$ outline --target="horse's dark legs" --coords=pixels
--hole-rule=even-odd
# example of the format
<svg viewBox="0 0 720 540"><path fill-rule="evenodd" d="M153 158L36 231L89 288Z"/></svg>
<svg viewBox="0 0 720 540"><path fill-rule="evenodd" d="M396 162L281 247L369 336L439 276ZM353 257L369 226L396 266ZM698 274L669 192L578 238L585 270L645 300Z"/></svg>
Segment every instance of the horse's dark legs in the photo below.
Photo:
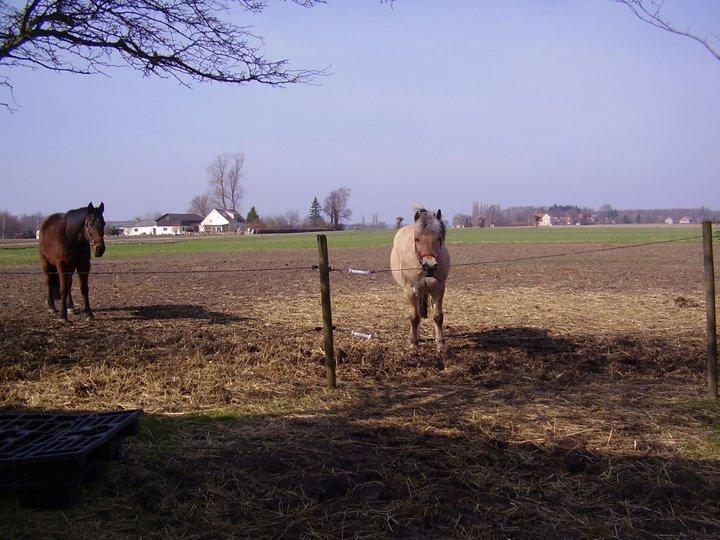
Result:
<svg viewBox="0 0 720 540"><path fill-rule="evenodd" d="M47 306L50 311L54 313L57 311L55 305L55 299L59 297L59 281L56 267L43 258L42 266L45 273L45 281L47 289Z"/></svg>
<svg viewBox="0 0 720 540"><path fill-rule="evenodd" d="M72 277L73 269L68 265L57 264L59 274L61 302L60 315L60 321L68 321L67 313L68 307L68 297L70 293L72 282Z"/></svg>
<svg viewBox="0 0 720 540"><path fill-rule="evenodd" d="M80 282L80 288L84 303L84 311L86 315L90 318L94 318L90 305L89 300L89 278L90 264L88 263L86 267L84 265L78 267L78 275Z"/></svg>
<svg viewBox="0 0 720 540"><path fill-rule="evenodd" d="M79 314L79 310L76 310L72 296L72 290L70 290L68 294L68 301L67 306L68 304L68 310L72 311L75 314Z"/></svg>

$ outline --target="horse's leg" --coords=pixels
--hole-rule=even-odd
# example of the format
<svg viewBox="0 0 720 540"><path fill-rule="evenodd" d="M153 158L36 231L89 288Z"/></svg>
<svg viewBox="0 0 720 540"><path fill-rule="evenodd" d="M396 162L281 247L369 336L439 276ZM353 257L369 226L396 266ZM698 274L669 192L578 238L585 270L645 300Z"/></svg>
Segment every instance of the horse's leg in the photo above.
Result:
<svg viewBox="0 0 720 540"><path fill-rule="evenodd" d="M413 350L417 350L419 338L418 331L421 318L418 307L418 298L414 293L410 292L406 294L409 302L410 312L411 333L410 338L410 345Z"/></svg>
<svg viewBox="0 0 720 540"><path fill-rule="evenodd" d="M87 316L92 319L95 315L92 312L89 301L89 280L90 264L88 261L87 264L83 264L78 267L78 275L80 283L80 288L84 303L84 311Z"/></svg>
<svg viewBox="0 0 720 540"><path fill-rule="evenodd" d="M75 306L72 296L72 290L71 288L68 294L68 310L72 311L74 315L75 314L80 314L80 312Z"/></svg>
<svg viewBox="0 0 720 540"><path fill-rule="evenodd" d="M59 281L56 267L43 257L42 264L43 270L45 274L45 281L47 289L47 308L53 313L57 312L55 305L55 299L59 292Z"/></svg>
<svg viewBox="0 0 720 540"><path fill-rule="evenodd" d="M70 265L59 264L58 263L57 267L59 273L61 301L60 318L61 321L67 321L68 298L72 284L72 278L73 270Z"/></svg>
<svg viewBox="0 0 720 540"><path fill-rule="evenodd" d="M445 290L443 285L436 293L433 293L433 317L435 332L435 339L436 349L438 353L443 354L447 352L445 341L443 323L444 317L442 307L443 299Z"/></svg>

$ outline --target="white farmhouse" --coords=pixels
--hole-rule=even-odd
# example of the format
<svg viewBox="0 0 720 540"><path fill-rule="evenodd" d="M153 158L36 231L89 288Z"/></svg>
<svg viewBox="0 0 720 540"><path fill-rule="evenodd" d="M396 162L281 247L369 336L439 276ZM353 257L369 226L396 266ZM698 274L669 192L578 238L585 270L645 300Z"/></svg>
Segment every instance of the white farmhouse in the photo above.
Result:
<svg viewBox="0 0 720 540"><path fill-rule="evenodd" d="M538 223L538 226L551 226L553 225L552 218L549 214L545 213L542 217Z"/></svg>
<svg viewBox="0 0 720 540"><path fill-rule="evenodd" d="M693 221L689 217L685 216L680 219L678 223L683 224L689 224Z"/></svg>
<svg viewBox="0 0 720 540"><path fill-rule="evenodd" d="M236 211L225 209L215 208L204 218L200 224L200 232L211 233L235 232L244 231L246 223L245 218Z"/></svg>
<svg viewBox="0 0 720 540"><path fill-rule="evenodd" d="M670 217L669 217L664 220L665 225L666 224L673 224L674 222L674 220Z"/></svg>
<svg viewBox="0 0 720 540"><path fill-rule="evenodd" d="M122 227L123 235L128 236L141 236L146 235L150 236L163 235L180 235L188 233L197 232L202 218L195 214L166 213L154 220L137 220L127 223Z"/></svg>
<svg viewBox="0 0 720 540"><path fill-rule="evenodd" d="M156 235L156 225L154 221L150 220L136 220L123 228L123 234L126 236L131 236Z"/></svg>

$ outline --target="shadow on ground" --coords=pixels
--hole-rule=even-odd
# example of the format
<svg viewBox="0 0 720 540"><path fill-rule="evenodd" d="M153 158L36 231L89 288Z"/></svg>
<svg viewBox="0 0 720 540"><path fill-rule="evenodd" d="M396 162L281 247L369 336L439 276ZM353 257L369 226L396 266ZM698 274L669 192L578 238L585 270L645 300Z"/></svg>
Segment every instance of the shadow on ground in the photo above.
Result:
<svg viewBox="0 0 720 540"><path fill-rule="evenodd" d="M140 440L129 445L125 462L111 467L102 482L84 489L79 507L62 515L39 515L17 510L13 504L0 504L0 520L7 535L38 534L59 531L82 534L204 535L258 537L358 537L481 536L570 537L720 535L720 463L711 459L687 459L667 448L655 448L650 452L589 449L582 435L542 443L518 440L511 426L501 422L473 420L466 412L477 409L487 393L466 386L440 385L425 388L409 385L402 387L365 389L349 402L318 412L291 415L227 413L221 415L151 416L144 420ZM579 406L583 392L563 397L567 407ZM647 411L657 415L668 403L647 401ZM637 438L654 429L638 425ZM483 409L492 417L492 406Z"/></svg>
<svg viewBox="0 0 720 540"><path fill-rule="evenodd" d="M247 320L246 318L226 313L209 310L200 305L190 304L159 304L155 305L131 306L114 307L97 309L96 312L129 312L131 317L113 317L114 320L131 320L135 319L156 320L188 319L203 320L218 324L234 322L241 322Z"/></svg>
<svg viewBox="0 0 720 540"><path fill-rule="evenodd" d="M336 345L339 369L353 372L365 380L371 378L380 382L388 382L395 374L399 377L420 374L424 376L441 373L446 376L472 380L487 388L522 386L562 393L569 385L581 384L593 378L613 378L641 373L650 378L679 377L694 378L702 374L705 352L702 338L695 336L687 339L672 335L647 335L631 333L619 333L600 335L584 333L558 334L547 329L517 326L487 329L453 328L446 333L449 352L444 358L436 354L431 340L421 340L420 351L413 353L380 341L344 341Z"/></svg>
<svg viewBox="0 0 720 540"><path fill-rule="evenodd" d="M513 348L520 348L531 353L546 355L552 355L560 353L571 353L576 351L580 346L578 342L563 336L554 336L546 329L527 327L507 327L480 331L468 332L461 332L453 335L453 339L467 342L461 343L458 349L474 348L478 350L489 351L498 351Z"/></svg>

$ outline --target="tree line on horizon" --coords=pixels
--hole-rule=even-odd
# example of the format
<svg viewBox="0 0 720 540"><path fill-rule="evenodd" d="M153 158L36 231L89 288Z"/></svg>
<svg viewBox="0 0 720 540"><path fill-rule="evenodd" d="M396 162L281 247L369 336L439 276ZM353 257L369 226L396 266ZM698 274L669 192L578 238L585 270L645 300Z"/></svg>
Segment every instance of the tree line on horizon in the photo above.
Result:
<svg viewBox="0 0 720 540"><path fill-rule="evenodd" d="M39 228L40 223L47 217L41 213L25 214L15 215L7 211L0 211L0 238L35 238L36 232Z"/></svg>
<svg viewBox="0 0 720 540"><path fill-rule="evenodd" d="M470 213L457 213L450 222L451 226L474 227L535 225L535 218L546 213L571 223L592 224L661 224L669 217L676 222L686 216L696 223L708 219L716 223L720 222L720 210L713 210L703 206L697 208L615 209L609 205L603 205L597 209L573 205L531 206L515 206L503 208L499 205L475 202ZM245 216L249 227L275 229L332 228L332 223L326 217L338 201L345 202L344 211L335 210L335 215L345 216L334 226L339 229L347 227L355 229L384 229L389 227L374 213L369 223L364 221L345 225L344 223L352 214L347 205L350 194L350 188L339 188L326 197L325 204L321 204L316 195L312 200L307 215L303 216L296 210L289 210L284 213L262 216L253 205ZM48 216L40 212L29 214L14 214L6 210L0 212L0 239L25 238L34 238L40 224ZM157 211L148 213L136 219L155 219L162 213ZM396 218L395 227L402 226L405 222L404 218ZM592 220L578 221L588 215ZM340 197L342 190L348 198Z"/></svg>
<svg viewBox="0 0 720 540"><path fill-rule="evenodd" d="M694 222L702 221L708 219L716 222L720 220L720 211L710 209L706 207L692 208L625 209L619 210L606 203L596 209L574 205L530 206L514 206L503 208L499 205L474 202L469 213L458 213L453 216L451 225L455 227L519 226L537 225L544 215L548 214L559 224L576 225L605 224L663 224L668 217L676 222L685 217Z"/></svg>

